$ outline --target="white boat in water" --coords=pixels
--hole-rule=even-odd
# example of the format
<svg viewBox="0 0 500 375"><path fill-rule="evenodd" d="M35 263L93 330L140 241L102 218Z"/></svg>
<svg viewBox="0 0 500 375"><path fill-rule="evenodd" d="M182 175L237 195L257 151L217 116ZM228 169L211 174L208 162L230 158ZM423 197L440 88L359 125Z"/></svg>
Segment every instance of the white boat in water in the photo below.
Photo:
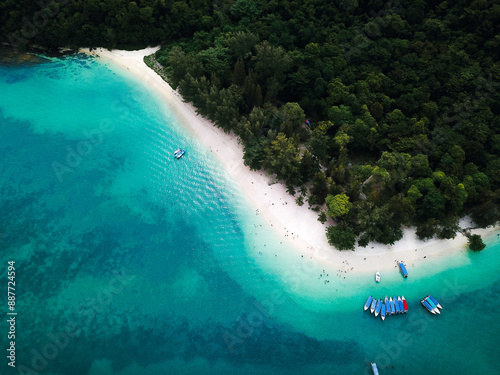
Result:
<svg viewBox="0 0 500 375"><path fill-rule="evenodd" d="M381 278L380 272L376 272L375 276L375 280L377 283L380 282L380 276Z"/></svg>
<svg viewBox="0 0 500 375"><path fill-rule="evenodd" d="M181 158L185 153L185 150L180 148L174 151L174 157L177 159Z"/></svg>

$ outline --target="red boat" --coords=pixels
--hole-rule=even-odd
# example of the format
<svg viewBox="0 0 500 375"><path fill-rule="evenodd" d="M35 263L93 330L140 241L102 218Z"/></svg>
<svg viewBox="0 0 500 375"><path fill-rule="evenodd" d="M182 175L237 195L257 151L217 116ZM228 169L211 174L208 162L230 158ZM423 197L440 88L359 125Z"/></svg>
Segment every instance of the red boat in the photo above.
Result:
<svg viewBox="0 0 500 375"><path fill-rule="evenodd" d="M404 296L402 296L402 300L405 313L406 312L408 312L408 306L406 300Z"/></svg>

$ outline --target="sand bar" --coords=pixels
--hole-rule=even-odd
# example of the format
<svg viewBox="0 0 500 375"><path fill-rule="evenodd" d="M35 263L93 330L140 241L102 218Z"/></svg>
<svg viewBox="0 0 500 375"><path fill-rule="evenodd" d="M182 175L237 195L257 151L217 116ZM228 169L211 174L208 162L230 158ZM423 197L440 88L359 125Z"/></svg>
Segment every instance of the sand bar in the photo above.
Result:
<svg viewBox="0 0 500 375"><path fill-rule="evenodd" d="M452 240L439 240L419 241L416 237L414 229L409 228L404 230L404 238L392 246L374 243L370 243L366 248L358 248L354 251L339 252L328 244L325 234L326 227L332 222L322 224L317 221L318 214L308 208L306 204L302 206L296 205L294 198L287 193L284 185L276 182L275 178L261 171L252 171L243 164L243 147L239 144L235 135L225 133L210 121L198 115L192 105L184 102L178 92L174 90L155 72L144 63L143 58L157 51L160 47L152 47L137 51L109 50L98 48L90 52L87 48L79 51L101 57L129 71L137 77L167 105L190 133L211 149L225 167L230 176L236 180L241 190L248 198L259 213L286 242L290 244L290 250L294 252L294 256L311 258L320 262L330 269L340 269L352 272L376 272L394 268L395 260L404 260L407 265L438 257L443 258L447 255L466 251L467 238L460 233ZM484 235L488 235L500 230L498 226L494 228L476 230L472 232ZM463 228L468 225L467 220L462 220Z"/></svg>

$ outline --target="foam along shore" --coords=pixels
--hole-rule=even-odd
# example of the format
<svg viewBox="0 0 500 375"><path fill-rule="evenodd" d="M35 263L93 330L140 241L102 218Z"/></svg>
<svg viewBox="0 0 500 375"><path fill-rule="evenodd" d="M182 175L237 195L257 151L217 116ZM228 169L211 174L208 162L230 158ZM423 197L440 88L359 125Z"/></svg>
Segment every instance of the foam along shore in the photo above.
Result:
<svg viewBox="0 0 500 375"><path fill-rule="evenodd" d="M252 203L256 211L270 225L289 247L292 256L315 259L330 270L340 269L351 272L372 272L393 269L397 260L404 260L406 264L410 265L430 259L466 251L467 238L460 233L452 240L440 240L418 241L414 229L404 229L404 238L394 245L371 243L365 248L358 248L354 251L339 252L328 244L325 234L326 226L332 223L321 224L317 219L318 213L308 209L307 205L299 206L295 203L295 198L288 194L284 185L262 171L252 171L243 164L243 147L239 144L235 135L225 133L211 122L197 114L194 107L189 103L184 103L179 93L171 88L161 77L144 63L144 57L155 53L160 47L150 47L138 51L108 50L102 48L92 49L81 49L80 52L98 56L127 70L137 77L165 103L189 132L214 153L225 167L230 176L239 184L239 188ZM492 234L500 228L499 227L472 231L482 235ZM462 225L467 226L467 222L463 220Z"/></svg>

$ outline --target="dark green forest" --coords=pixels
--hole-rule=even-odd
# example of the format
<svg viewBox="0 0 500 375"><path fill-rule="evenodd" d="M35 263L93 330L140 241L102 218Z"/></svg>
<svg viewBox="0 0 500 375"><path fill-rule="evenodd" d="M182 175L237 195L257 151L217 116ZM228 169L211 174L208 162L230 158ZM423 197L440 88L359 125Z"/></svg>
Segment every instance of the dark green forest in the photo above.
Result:
<svg viewBox="0 0 500 375"><path fill-rule="evenodd" d="M64 0L45 3L25 0L5 0L0 6L2 39L18 50L38 45L50 48L68 46L139 47L158 43L163 46L149 62L202 114L224 130L238 135L244 147L244 162L251 169L263 169L285 183L299 204L306 204L318 212L318 220L325 222L329 216L337 223L327 229L328 242L340 249L352 249L356 243L364 247L371 241L391 244L402 238L402 226L416 226L418 238L453 238L459 230L458 220L468 214L480 228L499 223L500 213L500 0L422 1L304 0L300 1L254 0L184 1Z"/></svg>

